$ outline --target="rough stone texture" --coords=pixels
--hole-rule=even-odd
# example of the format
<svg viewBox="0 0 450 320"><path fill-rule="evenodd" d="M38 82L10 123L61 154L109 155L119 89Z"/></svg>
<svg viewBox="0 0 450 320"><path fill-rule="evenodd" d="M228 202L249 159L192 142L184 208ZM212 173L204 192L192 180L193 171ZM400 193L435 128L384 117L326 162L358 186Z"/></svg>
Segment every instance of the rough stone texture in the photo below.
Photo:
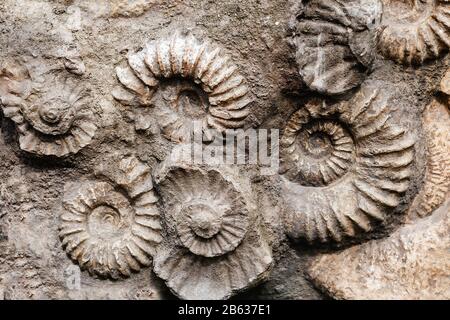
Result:
<svg viewBox="0 0 450 320"><path fill-rule="evenodd" d="M431 216L414 224L404 226L385 239L376 240L336 253L324 255L314 261L307 272L317 285L334 297L340 299L450 299L450 279L449 275L450 263L450 201L448 201Z"/></svg>
<svg viewBox="0 0 450 320"><path fill-rule="evenodd" d="M192 35L183 35L178 33L166 39L159 39L146 44L144 49L136 53L128 54L128 65L116 67L117 77L123 86L116 89L113 94L116 99L125 105L140 107L148 107L153 116L158 119L158 125L163 135L176 142L186 140L193 128L193 120L201 121L203 131L213 128L221 132L227 129L238 129L243 127L250 111L247 107L252 101L245 79L239 72L237 66L233 64L230 57L223 53L222 49L205 41L200 42ZM148 116L136 115L137 128L144 129L148 126ZM191 103L192 97L197 97L198 105ZM144 127L139 126L144 123Z"/></svg>
<svg viewBox="0 0 450 320"><path fill-rule="evenodd" d="M223 168L222 172L200 168L186 167L171 161L165 161L157 171L157 180L158 188L166 214L164 220L166 225L164 239L154 258L155 273L165 280L169 288L178 296L185 299L223 299L259 283L268 277L273 262L271 249L265 238L265 232L261 228L261 222L250 184L237 170Z"/></svg>
<svg viewBox="0 0 450 320"><path fill-rule="evenodd" d="M448 22L448 1L387 1L368 0L292 1L278 0L220 1L100 0L0 0L0 236L0 299L109 299L226 298L307 299L368 297L358 270L324 268L321 276L355 293L347 296L333 286L319 286L319 276L305 277L308 265L326 251L331 262L348 252L363 252L369 247L378 253L401 233L412 246L407 248L408 264L429 293L448 272L436 252L430 251L422 269L421 247L412 245L422 236L434 248L443 248L449 240L434 222L447 220L439 207L449 196L441 192L448 179L439 159L449 160L445 152L449 95ZM255 128L280 129L282 166L280 174L262 177L258 166L248 165L227 170L179 164L162 169L195 120L203 121L202 129ZM448 292L415 294L417 287L404 282L405 298L448 298ZM166 258L172 253L183 263L173 265L183 272L172 273ZM401 293L388 291L393 282L379 283L387 299ZM186 207L179 203L186 192L198 199ZM427 208L424 220L414 213L418 206ZM410 12L413 2L430 9ZM396 22L397 12L407 11L405 21ZM426 263L442 273L429 275ZM404 266L392 260L392 271ZM383 262L395 248L378 258ZM397 35L407 37L394 46ZM231 220L233 214L243 219Z"/></svg>

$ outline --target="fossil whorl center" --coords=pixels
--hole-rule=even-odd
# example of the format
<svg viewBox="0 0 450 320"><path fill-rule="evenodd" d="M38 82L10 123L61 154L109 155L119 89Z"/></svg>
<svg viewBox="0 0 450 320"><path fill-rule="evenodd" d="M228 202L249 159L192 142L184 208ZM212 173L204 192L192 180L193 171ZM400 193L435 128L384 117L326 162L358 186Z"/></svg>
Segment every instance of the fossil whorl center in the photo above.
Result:
<svg viewBox="0 0 450 320"><path fill-rule="evenodd" d="M117 76L122 86L116 88L113 92L115 99L126 105L139 106L150 106L155 109L151 111L158 119L158 123L164 135L174 141L181 141L185 139L195 120L202 122L203 129L213 128L220 131L230 128L239 128L243 126L249 113L248 105L252 100L244 77L240 74L236 65L232 63L231 58L218 47L206 41L199 41L191 35L182 35L176 32L173 36L148 42L143 50L128 55L128 61L116 68Z"/></svg>
<svg viewBox="0 0 450 320"><path fill-rule="evenodd" d="M165 280L170 289L181 298L190 299L222 299L227 298L266 278L272 262L271 251L261 234L256 220L247 208L245 197L230 180L217 171L208 169L176 167L170 168L157 178L159 191L165 213L166 235L154 258L155 273Z"/></svg>
<svg viewBox="0 0 450 320"><path fill-rule="evenodd" d="M405 129L391 121L393 111L388 98L375 84L369 84L363 86L358 94L351 101L333 105L314 101L295 113L288 122L281 141L281 174L292 182L287 182L286 198L292 207L285 216L285 223L288 235L293 239L311 242L341 241L345 238L352 238L363 232L372 231L377 225L386 221L389 213L400 204L402 196L410 186L415 140Z"/></svg>

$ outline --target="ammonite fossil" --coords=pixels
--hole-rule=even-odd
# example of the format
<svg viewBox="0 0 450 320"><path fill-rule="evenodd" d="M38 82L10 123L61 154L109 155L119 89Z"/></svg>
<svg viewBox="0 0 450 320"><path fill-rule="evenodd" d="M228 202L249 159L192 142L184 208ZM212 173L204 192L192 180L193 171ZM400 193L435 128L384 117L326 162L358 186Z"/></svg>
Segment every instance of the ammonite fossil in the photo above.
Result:
<svg viewBox="0 0 450 320"><path fill-rule="evenodd" d="M371 68L376 52L378 31L378 27L381 20L382 8L380 0L353 0L349 1L331 0L312 0L299 3L292 27L294 35L293 40L296 50L296 58L299 68L299 72L306 85L312 90L331 95L343 93L358 86L364 81L366 74Z"/></svg>
<svg viewBox="0 0 450 320"><path fill-rule="evenodd" d="M383 0L384 5L383 24L385 28L381 36L380 43L380 49L383 55L399 63L408 64L420 64L427 60L436 58L450 47L450 0Z"/></svg>
<svg viewBox="0 0 450 320"><path fill-rule="evenodd" d="M39 155L60 157L77 152L90 143L97 129L95 123L94 114L87 98L87 94L77 81L70 77L47 75L45 83L34 83L30 78L25 66L16 63L5 65L0 74L0 89L1 107L5 116L12 119L16 124L19 137L20 148L25 151Z"/></svg>
<svg viewBox="0 0 450 320"><path fill-rule="evenodd" d="M169 288L179 297L187 299L224 299L257 283L266 277L272 261L270 249L262 237L253 213L248 210L244 197L232 181L227 179L217 171L179 167L171 167L159 176L158 189L160 193L165 213L166 235L154 258L154 266L156 274L166 281Z"/></svg>
<svg viewBox="0 0 450 320"><path fill-rule="evenodd" d="M163 132L169 139L176 141L183 141L192 128L193 121L200 121L205 129L212 128L222 131L228 128L238 128L243 126L246 118L249 114L248 105L251 101L249 90L242 75L238 72L238 68L222 50L209 42L200 42L191 35L185 37L177 33L174 36L149 42L143 50L129 55L127 64L116 68L118 78L123 86L116 88L113 92L114 97L123 104L137 106L153 106L152 114L156 117Z"/></svg>
<svg viewBox="0 0 450 320"><path fill-rule="evenodd" d="M118 278L130 276L132 271L137 272L144 266L151 266L151 257L161 240L160 232L161 228L159 211L156 204L157 198L154 193L150 169L133 157L122 159L116 171L115 181L111 182L97 181L88 181L72 185L65 193L63 204L64 210L61 216L61 225L60 236L66 251L72 259L77 261L81 268L88 270L90 274L102 277Z"/></svg>
<svg viewBox="0 0 450 320"><path fill-rule="evenodd" d="M355 161L355 148L353 139L347 128L331 116L327 119L326 110L319 116L313 109L316 105L310 104L305 107L294 114L289 121L282 138L283 154L281 161L285 175L291 180L296 181L304 185L319 186L327 185L346 174Z"/></svg>
<svg viewBox="0 0 450 320"><path fill-rule="evenodd" d="M392 112L388 97L384 95L374 82L362 87L360 91L351 101L334 105L330 105L317 101L313 101L295 113L288 122L281 140L281 172L287 180L286 198L292 207L285 216L285 222L288 235L295 240L300 239L310 242L318 241L322 242L333 241L339 242L346 237L353 237L359 233L371 231L375 225L386 221L388 212L400 204L403 193L409 188L414 152L414 140L407 129L391 122Z"/></svg>

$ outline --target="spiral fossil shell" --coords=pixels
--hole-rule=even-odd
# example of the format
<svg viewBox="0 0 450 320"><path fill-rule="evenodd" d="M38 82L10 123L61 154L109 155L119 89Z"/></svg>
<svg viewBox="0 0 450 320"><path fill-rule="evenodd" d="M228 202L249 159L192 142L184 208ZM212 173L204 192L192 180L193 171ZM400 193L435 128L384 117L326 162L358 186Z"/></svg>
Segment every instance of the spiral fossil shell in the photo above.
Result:
<svg viewBox="0 0 450 320"><path fill-rule="evenodd" d="M156 205L157 199L154 193L150 169L133 157L122 159L119 165L114 183L99 181L89 181L69 187L65 194L63 205L64 209L61 218L60 236L66 251L72 259L77 261L81 267L88 270L90 274L102 277L118 278L130 276L131 271L137 272L144 266L151 266L151 257L155 251L155 247L161 242L159 210ZM123 188L124 192L120 192L118 188Z"/></svg>
<svg viewBox="0 0 450 320"><path fill-rule="evenodd" d="M19 137L20 148L25 151L39 155L62 157L66 155L75 153L90 143L97 129L95 123L94 114L88 105L86 93L77 82L69 78L51 76L42 88L36 89L25 67L18 64L7 64L3 69L0 75L0 89L1 107L5 116L11 119L15 122Z"/></svg>
<svg viewBox="0 0 450 320"><path fill-rule="evenodd" d="M156 274L163 279L175 294L184 299L224 299L260 281L266 277L272 262L271 251L259 232L254 219L248 210L243 196L236 188L234 183L224 178L218 171L179 167L172 167L159 177L158 187L164 207L168 234L155 256L154 265Z"/></svg>
<svg viewBox="0 0 450 320"><path fill-rule="evenodd" d="M383 55L399 63L408 64L420 64L427 60L439 57L441 53L446 52L450 46L450 0L383 0L384 4L384 14L383 23L385 27L380 40L380 49Z"/></svg>
<svg viewBox="0 0 450 320"><path fill-rule="evenodd" d="M296 49L296 60L298 64L300 75L307 86L312 90L331 95L341 94L360 85L364 80L372 65L376 53L377 35L377 29L381 20L382 7L380 0L353 0L349 1L333 0L313 0L299 3L293 25L293 43Z"/></svg>
<svg viewBox="0 0 450 320"><path fill-rule="evenodd" d="M223 53L221 49L210 43L199 41L191 35L184 36L177 33L173 36L149 42L142 51L129 54L127 64L116 68L117 77L123 86L116 88L113 92L113 96L124 105L151 106L156 107L153 111L166 135L171 139L177 141L184 139L194 120L202 121L204 129L213 128L222 131L228 128L238 128L243 126L246 118L249 114L248 105L251 101L249 91L243 76L239 74L237 66L233 64L230 57ZM196 96L199 101L198 106L186 106L189 102L192 95ZM193 112L185 111L194 107Z"/></svg>
<svg viewBox="0 0 450 320"><path fill-rule="evenodd" d="M281 159L282 165L282 170L290 180L295 180L302 184L314 186L321 186L326 185L343 176L353 164L355 157L355 147L352 137L345 127L343 127L337 120L322 118L314 119L314 116L308 106L294 114L289 121L281 142L283 147L283 155Z"/></svg>
<svg viewBox="0 0 450 320"><path fill-rule="evenodd" d="M341 241L346 237L355 237L358 233L372 231L376 223L382 223L386 220L389 210L399 205L402 195L410 186L411 166L414 160L414 139L405 129L393 124L391 120L392 109L387 98L375 84L371 83L363 86L358 94L351 101L333 106L314 101L295 113L289 121L281 140L281 172L286 179L286 197L292 208L285 216L285 222L288 235L292 238L315 242Z"/></svg>

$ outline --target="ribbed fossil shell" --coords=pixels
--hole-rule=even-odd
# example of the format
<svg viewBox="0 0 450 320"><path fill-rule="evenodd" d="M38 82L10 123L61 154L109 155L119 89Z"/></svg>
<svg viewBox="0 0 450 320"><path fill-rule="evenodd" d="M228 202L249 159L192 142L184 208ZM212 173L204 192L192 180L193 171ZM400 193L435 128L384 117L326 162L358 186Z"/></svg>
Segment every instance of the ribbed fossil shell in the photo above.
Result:
<svg viewBox="0 0 450 320"><path fill-rule="evenodd" d="M235 249L245 236L248 226L248 214L240 194L233 188L232 184L223 179L218 172L212 171L207 175L195 170L176 170L169 173L159 185L162 190L167 210L173 212L176 222L176 227L179 238L185 247L195 254L207 257L220 256Z"/></svg>
<svg viewBox="0 0 450 320"><path fill-rule="evenodd" d="M153 6L164 2L160 0L136 0L132 1L126 0L109 0L103 5L110 10L110 17L135 17L139 16L143 14Z"/></svg>
<svg viewBox="0 0 450 320"><path fill-rule="evenodd" d="M333 106L315 101L294 114L289 121L281 141L282 172L289 181L285 180L286 198L291 207L284 218L288 235L292 238L315 242L341 241L346 237L353 237L362 232L370 232L376 224L384 222L389 211L399 205L402 195L410 186L411 166L414 160L414 140L405 128L391 122L392 109L386 97L374 82L363 86L358 94L348 102ZM309 144L308 148L303 147Z"/></svg>
<svg viewBox="0 0 450 320"><path fill-rule="evenodd" d="M243 195L237 190L232 182L224 178L218 171L212 170L205 171L191 168L173 167L160 177L158 188L163 203L168 233L154 258L154 266L156 274L166 281L169 288L178 296L185 299L224 299L260 281L266 277L272 262L271 251L261 236L254 219L248 211Z"/></svg>
<svg viewBox="0 0 450 320"><path fill-rule="evenodd" d="M143 15L154 7L166 4L168 4L166 0L96 0L93 5L92 0L78 0L75 8L70 5L70 2L67 1L68 10L76 10L79 8L84 12L88 12L96 18L120 18L118 17L133 18L138 17ZM170 6L174 6L183 1L181 0L170 0Z"/></svg>
<svg viewBox="0 0 450 320"><path fill-rule="evenodd" d="M352 137L345 127L338 121L331 118L327 119L326 115L322 115L315 114L314 105L309 105L298 111L290 118L281 141L282 151L281 161L282 165L282 172L291 180L304 185L319 186L328 185L345 174L353 165L355 158L355 147Z"/></svg>
<svg viewBox="0 0 450 320"><path fill-rule="evenodd" d="M70 78L53 77L42 85L34 85L30 79L25 67L15 64L10 64L3 69L0 78L0 89L1 107L5 116L12 119L16 124L19 137L20 148L25 151L40 155L49 155L61 157L70 154L76 153L90 143L97 129L93 113L88 104L86 92L81 88L79 84Z"/></svg>
<svg viewBox="0 0 450 320"><path fill-rule="evenodd" d="M450 115L448 107L435 99L425 110L423 122L427 144L427 164L423 187L415 199L411 208L410 215L414 217L425 217L429 215L436 209L443 204L446 199L448 199L450 190Z"/></svg>
<svg viewBox="0 0 450 320"><path fill-rule="evenodd" d="M377 29L381 20L382 7L380 0L353 0L349 1L333 0L312 0L307 2L301 2L298 6L293 27L294 34L293 41L296 48L296 58L299 68L299 72L304 82L311 89L326 94L334 95L343 93L358 86L364 81L367 72L371 67L376 53L377 39L378 33Z"/></svg>
<svg viewBox="0 0 450 320"><path fill-rule="evenodd" d="M242 127L249 112L247 107L251 100L248 88L243 77L239 74L238 69L221 49L208 42L200 42L191 35L185 37L177 33L174 36L149 42L143 50L129 55L127 64L115 68L119 80L123 86L115 89L112 94L117 100L126 105L143 106L155 106L153 112L165 134L172 140L179 141L185 138L185 133L189 130L193 120L203 121L204 129L213 128L222 131L228 128L237 128ZM186 106L194 94L195 100L200 100L196 110L186 111L193 106Z"/></svg>
<svg viewBox="0 0 450 320"><path fill-rule="evenodd" d="M151 257L154 253L156 246L161 242L159 210L156 205L157 199L154 193L150 169L142 164L133 156L122 160L119 164L114 183L95 181L89 181L73 185L65 193L63 204L64 210L61 216L60 236L66 251L72 259L77 261L82 268L88 270L90 274L105 277L117 278L130 276L131 271L138 272L142 266L146 267L151 265ZM119 187L123 187L124 193L119 191Z"/></svg>
<svg viewBox="0 0 450 320"><path fill-rule="evenodd" d="M427 60L439 57L441 53L446 52L450 46L450 0L383 0L384 8L383 23L385 27L380 40L380 49L383 55L399 63L408 64L420 64Z"/></svg>

